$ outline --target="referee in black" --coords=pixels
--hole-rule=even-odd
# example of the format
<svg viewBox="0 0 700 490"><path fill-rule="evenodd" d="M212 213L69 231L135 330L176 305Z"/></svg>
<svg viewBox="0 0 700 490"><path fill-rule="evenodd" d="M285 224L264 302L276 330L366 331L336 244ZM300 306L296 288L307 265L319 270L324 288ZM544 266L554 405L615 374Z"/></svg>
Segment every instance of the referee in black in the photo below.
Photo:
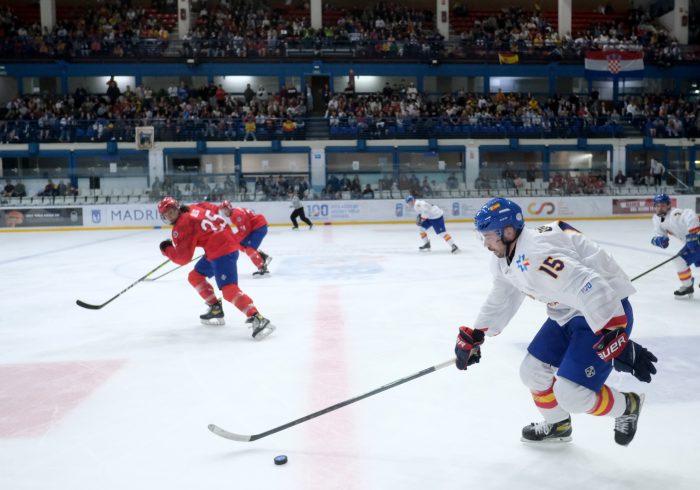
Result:
<svg viewBox="0 0 700 490"><path fill-rule="evenodd" d="M299 229L297 220L295 219L298 217L309 226L309 229L312 229L313 225L311 221L305 216L304 207L301 201L300 195L294 192L292 199L292 203L290 207L294 208L294 211L291 213L290 218L293 224L293 230L297 230Z"/></svg>

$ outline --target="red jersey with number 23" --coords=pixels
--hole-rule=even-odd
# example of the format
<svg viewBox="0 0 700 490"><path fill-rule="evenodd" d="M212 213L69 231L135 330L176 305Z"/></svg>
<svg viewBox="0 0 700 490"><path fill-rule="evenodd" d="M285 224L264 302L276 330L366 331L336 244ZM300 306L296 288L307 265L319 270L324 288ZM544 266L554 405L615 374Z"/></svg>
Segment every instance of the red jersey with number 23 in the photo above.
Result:
<svg viewBox="0 0 700 490"><path fill-rule="evenodd" d="M191 261L196 247L203 247L207 260L213 260L239 250L239 245L234 236L234 232L223 217L219 215L219 206L209 203L204 202L188 206L190 211L181 213L172 230L172 239L174 247L166 248L165 255L178 265L183 265Z"/></svg>

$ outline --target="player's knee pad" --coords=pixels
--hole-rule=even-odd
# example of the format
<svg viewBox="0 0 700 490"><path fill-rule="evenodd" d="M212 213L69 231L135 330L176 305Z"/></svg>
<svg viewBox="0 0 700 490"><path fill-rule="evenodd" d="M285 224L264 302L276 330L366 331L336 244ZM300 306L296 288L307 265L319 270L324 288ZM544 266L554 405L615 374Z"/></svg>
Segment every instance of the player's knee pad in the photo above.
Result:
<svg viewBox="0 0 700 490"><path fill-rule="evenodd" d="M188 280L191 285L196 288L207 281L207 278L203 275L198 272L194 269L192 270L191 270L188 276Z"/></svg>
<svg viewBox="0 0 700 490"><path fill-rule="evenodd" d="M523 360L520 367L520 376L523 383L527 387L532 391L542 391L547 390L552 386L555 369L554 367L541 361L528 353Z"/></svg>
<svg viewBox="0 0 700 490"><path fill-rule="evenodd" d="M679 274L686 271L686 270L690 271L690 264L686 264L688 263L681 257L676 257L672 262L676 269Z"/></svg>
<svg viewBox="0 0 700 490"><path fill-rule="evenodd" d="M222 291L224 299L229 302L234 302L238 296L240 296L242 293L241 289L239 288L237 284L228 284L223 287Z"/></svg>
<svg viewBox="0 0 700 490"><path fill-rule="evenodd" d="M596 401L596 393L589 389L565 378L559 377L554 386L554 394L561 408L570 413L583 413L589 411L594 405Z"/></svg>

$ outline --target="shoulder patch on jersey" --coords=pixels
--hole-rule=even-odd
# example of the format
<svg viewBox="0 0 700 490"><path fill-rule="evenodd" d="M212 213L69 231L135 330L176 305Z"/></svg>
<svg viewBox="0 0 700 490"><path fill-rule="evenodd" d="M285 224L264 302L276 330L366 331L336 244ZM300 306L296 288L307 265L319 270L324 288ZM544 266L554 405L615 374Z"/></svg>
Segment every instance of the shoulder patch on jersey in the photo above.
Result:
<svg viewBox="0 0 700 490"><path fill-rule="evenodd" d="M552 231L552 227L550 226L544 225L536 228L536 231L540 232L538 233L543 233Z"/></svg>
<svg viewBox="0 0 700 490"><path fill-rule="evenodd" d="M199 209L195 209L197 208L190 210L190 214L194 217L197 217L200 213Z"/></svg>
<svg viewBox="0 0 700 490"><path fill-rule="evenodd" d="M527 271L529 266L530 266L529 258L528 258L523 254L522 254L517 257L516 263L517 267L523 272Z"/></svg>
<svg viewBox="0 0 700 490"><path fill-rule="evenodd" d="M580 234L581 232L572 226L567 223L563 221L558 221L559 228L563 231L567 231L579 233Z"/></svg>

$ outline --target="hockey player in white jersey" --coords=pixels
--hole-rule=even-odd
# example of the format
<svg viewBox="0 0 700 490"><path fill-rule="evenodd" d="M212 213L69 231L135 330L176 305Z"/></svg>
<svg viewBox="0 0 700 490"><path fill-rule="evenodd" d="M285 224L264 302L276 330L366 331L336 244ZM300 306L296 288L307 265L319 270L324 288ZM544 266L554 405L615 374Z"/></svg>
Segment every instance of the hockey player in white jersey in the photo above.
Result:
<svg viewBox="0 0 700 490"><path fill-rule="evenodd" d="M681 287L674 292L675 298L692 297L694 290L694 281L690 267L693 263L696 267L700 267L700 222L696 213L690 209L681 209L673 207L670 197L664 193L654 196L654 211L653 222L655 235L651 240L652 244L664 249L669 246L669 235L679 239L684 244L679 257L675 258L672 262L676 268L678 277L681 282Z"/></svg>
<svg viewBox="0 0 700 490"><path fill-rule="evenodd" d="M475 224L486 248L496 256L492 264L493 286L472 327L460 327L455 350L458 369L464 369L480 360L484 337L498 335L515 315L526 296L546 304L548 317L531 342L520 368L521 379L530 390L544 421L524 426L521 439L526 442L549 442L570 441L572 432L571 413L613 417L615 441L621 445L628 445L635 435L644 396L632 392L623 393L604 383L613 369L630 373L641 381L649 382L656 369L653 363L658 360L652 353L629 338L633 324L633 311L627 297L635 292L631 282L610 255L567 223L559 221L534 229L525 229L521 208L509 199L495 198L486 203L475 215Z"/></svg>
<svg viewBox="0 0 700 490"><path fill-rule="evenodd" d="M416 223L419 227L420 231L420 235L423 245L418 248L422 251L430 251L431 248L430 241L427 234L427 230L432 227L437 235L442 237L451 248L451 253L457 253L459 249L446 229L444 221L444 213L441 208L424 200L416 199L410 195L405 198L406 205L414 209L417 213Z"/></svg>

